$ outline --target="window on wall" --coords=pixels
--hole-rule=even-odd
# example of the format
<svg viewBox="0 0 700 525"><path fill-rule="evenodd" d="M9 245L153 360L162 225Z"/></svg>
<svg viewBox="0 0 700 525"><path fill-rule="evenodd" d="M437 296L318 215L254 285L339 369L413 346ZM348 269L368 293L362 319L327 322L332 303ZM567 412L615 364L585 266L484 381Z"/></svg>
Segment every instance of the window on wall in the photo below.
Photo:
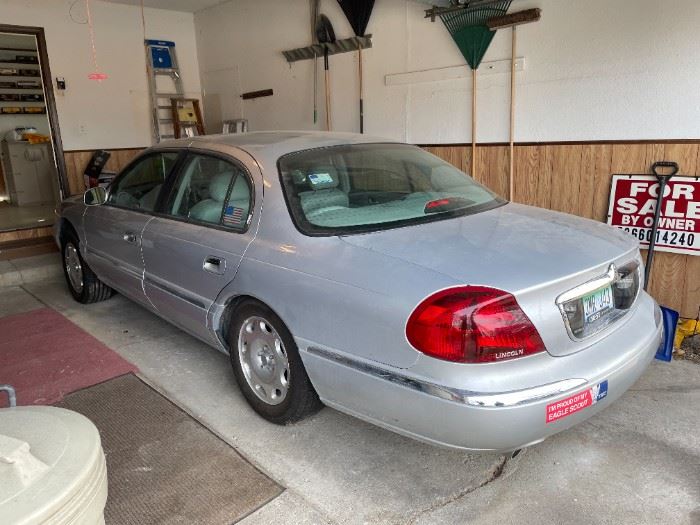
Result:
<svg viewBox="0 0 700 525"><path fill-rule="evenodd" d="M110 189L107 203L117 206L137 210L150 211L154 210L160 191L168 174L177 160L178 152L162 152L149 155L139 160L118 178Z"/></svg>
<svg viewBox="0 0 700 525"><path fill-rule="evenodd" d="M242 168L224 160L204 155L192 154L187 158L173 187L166 206L166 213L176 217L195 222L225 226L236 229L245 229L251 206L251 190L249 182Z"/></svg>

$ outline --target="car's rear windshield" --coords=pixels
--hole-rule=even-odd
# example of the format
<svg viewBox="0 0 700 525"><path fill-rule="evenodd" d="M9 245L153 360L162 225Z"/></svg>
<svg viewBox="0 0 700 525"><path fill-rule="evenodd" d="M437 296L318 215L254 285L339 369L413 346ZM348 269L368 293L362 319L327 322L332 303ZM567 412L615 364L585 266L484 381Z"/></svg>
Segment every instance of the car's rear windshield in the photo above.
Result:
<svg viewBox="0 0 700 525"><path fill-rule="evenodd" d="M476 213L497 207L505 202L461 171L418 147L402 144L352 144L300 151L282 156L278 162L282 184L293 220L302 233L310 235L338 235L372 231L456 217Z"/></svg>

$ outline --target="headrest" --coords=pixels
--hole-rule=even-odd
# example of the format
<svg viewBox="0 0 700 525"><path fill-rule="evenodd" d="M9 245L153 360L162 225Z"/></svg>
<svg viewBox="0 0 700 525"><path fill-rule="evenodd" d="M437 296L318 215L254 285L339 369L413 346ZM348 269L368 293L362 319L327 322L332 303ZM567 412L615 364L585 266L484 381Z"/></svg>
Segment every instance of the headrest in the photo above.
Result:
<svg viewBox="0 0 700 525"><path fill-rule="evenodd" d="M226 197L231 180L233 176L233 172L223 172L214 176L209 185L209 198L218 202L223 202Z"/></svg>
<svg viewBox="0 0 700 525"><path fill-rule="evenodd" d="M236 179L233 186L229 200L230 201L238 201L245 200L249 199L249 187L244 175L239 174Z"/></svg>
<svg viewBox="0 0 700 525"><path fill-rule="evenodd" d="M464 190L469 187L469 179L464 174L449 166L440 166L432 170L431 177L431 184L434 190L441 191L451 191L460 189Z"/></svg>
<svg viewBox="0 0 700 525"><path fill-rule="evenodd" d="M339 182L338 175L334 167L329 166L324 167L318 167L307 173L307 179L312 191L339 187Z"/></svg>

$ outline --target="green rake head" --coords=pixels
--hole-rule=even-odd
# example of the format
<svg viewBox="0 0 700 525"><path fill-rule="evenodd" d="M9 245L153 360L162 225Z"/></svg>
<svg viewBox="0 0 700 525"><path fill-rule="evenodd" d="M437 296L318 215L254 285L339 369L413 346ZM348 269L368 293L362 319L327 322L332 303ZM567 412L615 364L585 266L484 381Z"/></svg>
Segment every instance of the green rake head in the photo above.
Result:
<svg viewBox="0 0 700 525"><path fill-rule="evenodd" d="M457 10L448 10L438 15L448 30L472 70L478 68L496 32L491 30L486 25L486 21L492 18L506 14L510 6L512 0L498 0L493 2L481 3L474 7L467 7Z"/></svg>

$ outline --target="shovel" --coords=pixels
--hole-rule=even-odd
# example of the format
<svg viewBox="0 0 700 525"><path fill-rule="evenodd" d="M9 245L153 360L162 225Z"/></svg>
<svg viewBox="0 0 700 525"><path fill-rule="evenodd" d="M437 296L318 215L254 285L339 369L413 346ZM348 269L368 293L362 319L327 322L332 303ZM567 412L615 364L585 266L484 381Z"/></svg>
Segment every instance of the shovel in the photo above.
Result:
<svg viewBox="0 0 700 525"><path fill-rule="evenodd" d="M659 185L656 206L647 256L644 289L647 290L651 272L656 242L656 236L664 198L664 192L669 180L678 173L679 167L676 162L661 161L653 163L651 170L656 177ZM679 317L679 313L667 307L660 306L663 320L663 337L662 342L656 354L656 359L662 360L667 362L672 360L673 345L676 328Z"/></svg>
<svg viewBox="0 0 700 525"><path fill-rule="evenodd" d="M336 39L334 31L331 23L327 16L320 14L316 23L316 34L318 42L323 45L324 51L325 88L326 130L331 131L330 84L329 59L329 49L328 45L335 43Z"/></svg>

